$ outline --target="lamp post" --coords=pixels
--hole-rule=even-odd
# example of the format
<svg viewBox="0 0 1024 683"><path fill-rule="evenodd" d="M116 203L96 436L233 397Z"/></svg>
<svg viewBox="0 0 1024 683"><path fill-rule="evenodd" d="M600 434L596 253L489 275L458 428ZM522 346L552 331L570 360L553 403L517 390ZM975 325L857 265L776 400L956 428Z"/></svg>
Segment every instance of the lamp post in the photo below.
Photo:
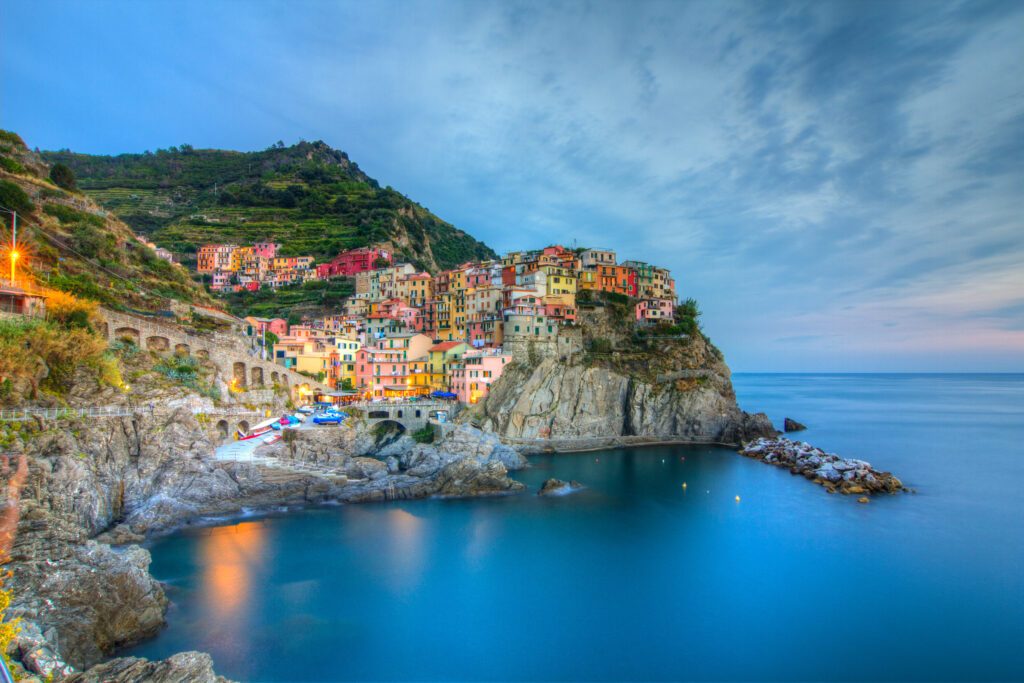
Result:
<svg viewBox="0 0 1024 683"><path fill-rule="evenodd" d="M15 280L16 263L20 255L17 249L17 222L18 216L16 211L8 209L0 209L12 215L12 237L10 251L10 280L13 285Z"/></svg>

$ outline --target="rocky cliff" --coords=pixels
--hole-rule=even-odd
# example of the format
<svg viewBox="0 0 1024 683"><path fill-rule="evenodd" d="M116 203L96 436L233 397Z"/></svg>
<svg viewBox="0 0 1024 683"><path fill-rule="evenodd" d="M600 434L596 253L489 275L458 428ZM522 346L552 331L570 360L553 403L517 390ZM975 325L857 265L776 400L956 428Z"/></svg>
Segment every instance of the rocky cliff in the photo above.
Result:
<svg viewBox="0 0 1024 683"><path fill-rule="evenodd" d="M496 440L466 426L438 445L414 445L407 438L388 446L402 457L384 454L364 424L356 421L341 428L320 428L292 432L287 444L268 450L262 463L216 461L207 430L188 409L167 407L167 401L152 412L145 408L131 416L81 420L37 420L18 430L16 448L25 452L19 463L8 463L1 473L18 484L1 488L9 493L0 518L16 525L17 532L5 558L14 598L7 617L21 617L23 628L10 653L29 671L59 677L86 669L76 680L193 680L180 672L195 669L199 680L214 680L209 661L194 653L158 663L132 659L97 664L122 647L154 635L163 625L168 602L161 585L149 573L150 553L136 544L149 534L165 532L208 515L231 514L245 508L308 504L332 500L353 502L439 496L497 495L518 492L524 487L507 476L506 464L522 467L522 457Z"/></svg>
<svg viewBox="0 0 1024 683"><path fill-rule="evenodd" d="M728 368L721 354L697 329L693 334L637 334L627 319L610 307L592 307L581 314L582 341L579 349L561 355L521 353L491 388L490 397L464 418L527 450L550 448L566 450L661 441L737 444L756 437L776 434L766 415L745 413L738 407Z"/></svg>

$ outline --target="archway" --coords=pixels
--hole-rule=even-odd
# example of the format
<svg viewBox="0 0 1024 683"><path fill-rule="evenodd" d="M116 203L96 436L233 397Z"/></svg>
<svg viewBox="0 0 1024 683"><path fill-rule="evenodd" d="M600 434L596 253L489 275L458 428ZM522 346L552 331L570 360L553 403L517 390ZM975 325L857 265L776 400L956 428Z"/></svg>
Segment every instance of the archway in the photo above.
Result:
<svg viewBox="0 0 1024 683"><path fill-rule="evenodd" d="M240 362L233 362L233 370L232 377L234 385L239 388L247 386L246 367L244 363Z"/></svg>
<svg viewBox="0 0 1024 683"><path fill-rule="evenodd" d="M129 327L122 327L115 330L115 335L116 339L126 341L138 346L140 345L141 336L139 330Z"/></svg>
<svg viewBox="0 0 1024 683"><path fill-rule="evenodd" d="M377 449L383 448L393 443L402 437L406 432L405 426L396 420L386 419L374 424L370 430L374 438L374 444Z"/></svg>
<svg viewBox="0 0 1024 683"><path fill-rule="evenodd" d="M246 420L242 420L237 423L236 428L238 432L244 435L248 434L250 426Z"/></svg>
<svg viewBox="0 0 1024 683"><path fill-rule="evenodd" d="M190 356L190 345L182 343L175 344L174 351L175 355L180 356Z"/></svg>
<svg viewBox="0 0 1024 683"><path fill-rule="evenodd" d="M202 349L198 349L195 354L196 357L202 360L209 360L209 351Z"/></svg>
<svg viewBox="0 0 1024 683"><path fill-rule="evenodd" d="M279 376L278 372L272 370L271 375L271 382L275 385L279 383Z"/></svg>
<svg viewBox="0 0 1024 683"><path fill-rule="evenodd" d="M167 352L170 348L170 342L166 337L158 336L149 336L146 341L147 350L158 352Z"/></svg>
<svg viewBox="0 0 1024 683"><path fill-rule="evenodd" d="M216 427L218 433L221 441L225 440L229 437L229 433L230 429L227 420L222 419L217 422Z"/></svg>
<svg viewBox="0 0 1024 683"><path fill-rule="evenodd" d="M102 321L97 325L97 329L104 339L109 339L109 327L107 321Z"/></svg>
<svg viewBox="0 0 1024 683"><path fill-rule="evenodd" d="M263 387L264 381L263 368L258 366L251 367L250 373L251 377L250 382L250 387Z"/></svg>

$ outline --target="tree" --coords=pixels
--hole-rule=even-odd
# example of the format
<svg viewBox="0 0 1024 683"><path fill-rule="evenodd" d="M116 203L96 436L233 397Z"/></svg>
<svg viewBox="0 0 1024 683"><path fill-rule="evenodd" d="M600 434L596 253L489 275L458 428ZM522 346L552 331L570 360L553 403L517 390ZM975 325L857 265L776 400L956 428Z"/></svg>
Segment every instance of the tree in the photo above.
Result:
<svg viewBox="0 0 1024 683"><path fill-rule="evenodd" d="M75 176L70 167L62 163L57 163L51 168L50 175L50 179L58 186L69 191L77 191L76 180Z"/></svg>
<svg viewBox="0 0 1024 683"><path fill-rule="evenodd" d="M351 377L346 377L342 379L341 390L347 390L349 391L354 390L354 386L353 381Z"/></svg>

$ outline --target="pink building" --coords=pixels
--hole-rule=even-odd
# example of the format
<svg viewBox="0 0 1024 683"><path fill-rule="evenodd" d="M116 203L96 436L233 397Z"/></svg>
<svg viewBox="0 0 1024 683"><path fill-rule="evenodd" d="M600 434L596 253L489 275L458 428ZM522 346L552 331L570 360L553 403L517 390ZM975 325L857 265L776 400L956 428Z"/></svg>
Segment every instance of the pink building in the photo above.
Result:
<svg viewBox="0 0 1024 683"><path fill-rule="evenodd" d="M253 245L252 250L253 255L256 256L271 259L275 258L280 245L272 242L258 242Z"/></svg>
<svg viewBox="0 0 1024 683"><path fill-rule="evenodd" d="M641 300L636 306L636 320L640 322L653 323L661 321L671 322L674 318L674 302L670 299L656 299L652 298Z"/></svg>
<svg viewBox="0 0 1024 683"><path fill-rule="evenodd" d="M501 377L505 367L512 359L511 355L502 353L500 349L479 349L467 351L461 361L452 366L449 381L452 393L456 393L460 402L468 404L474 404L488 395L490 386Z"/></svg>
<svg viewBox="0 0 1024 683"><path fill-rule="evenodd" d="M322 278L343 276L348 277L354 276L358 273L376 269L377 260L383 260L391 264L394 258L390 251L374 247L364 247L341 252L328 263L317 265L317 275Z"/></svg>
<svg viewBox="0 0 1024 683"><path fill-rule="evenodd" d="M365 394L372 391L373 375L373 355L371 350L365 347L360 349L356 352L355 385L356 389L361 393Z"/></svg>

